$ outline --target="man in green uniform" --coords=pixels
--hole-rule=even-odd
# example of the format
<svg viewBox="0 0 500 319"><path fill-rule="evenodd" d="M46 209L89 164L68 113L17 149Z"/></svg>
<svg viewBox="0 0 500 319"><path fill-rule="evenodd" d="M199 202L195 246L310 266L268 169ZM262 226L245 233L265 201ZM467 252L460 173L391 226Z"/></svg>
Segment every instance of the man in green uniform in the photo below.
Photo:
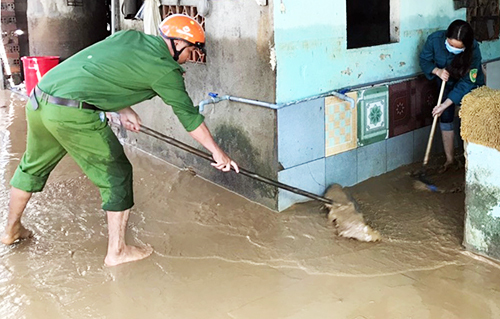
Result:
<svg viewBox="0 0 500 319"><path fill-rule="evenodd" d="M159 95L165 103L170 105L180 122L193 138L211 152L214 160L213 166L223 171L229 171L232 167L238 172L238 165L226 155L214 141L201 115L186 92L181 65L188 59L193 50L202 50L206 38L202 27L192 18L182 15L174 15L165 19L160 25L161 37L148 35L132 30L119 32L100 42L81 51L49 71L41 80L32 93L26 108L28 126L27 149L11 181L8 223L1 240L5 244L10 245L16 241L31 236L31 232L21 225L21 217L32 193L42 191L50 173L61 159L69 153L93 183L99 188L102 199L102 207L107 213L109 234L107 254L104 263L109 266L142 259L152 254L152 247L136 247L125 244L125 232L130 210L133 205L132 167L125 154L123 148L105 121L104 112L118 112L123 126L127 129L136 132L140 130L141 119L129 106Z"/></svg>

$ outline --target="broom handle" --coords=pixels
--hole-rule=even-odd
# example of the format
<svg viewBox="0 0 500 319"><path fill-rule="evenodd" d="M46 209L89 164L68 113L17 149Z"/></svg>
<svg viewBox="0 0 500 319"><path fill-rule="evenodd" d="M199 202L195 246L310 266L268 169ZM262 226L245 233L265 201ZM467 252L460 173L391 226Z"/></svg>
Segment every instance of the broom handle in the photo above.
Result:
<svg viewBox="0 0 500 319"><path fill-rule="evenodd" d="M431 148L436 127L438 118L440 116L434 116L431 130L429 138L425 155L423 165L427 165L429 158ZM440 90L439 97L436 107L440 105L443 97L445 85L447 83L443 80L441 86Z"/></svg>

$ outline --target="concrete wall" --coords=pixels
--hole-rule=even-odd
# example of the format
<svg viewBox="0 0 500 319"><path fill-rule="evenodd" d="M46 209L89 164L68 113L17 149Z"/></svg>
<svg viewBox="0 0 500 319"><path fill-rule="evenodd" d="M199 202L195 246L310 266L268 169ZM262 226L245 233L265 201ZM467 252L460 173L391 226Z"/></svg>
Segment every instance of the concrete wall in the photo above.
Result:
<svg viewBox="0 0 500 319"><path fill-rule="evenodd" d="M481 145L470 143L467 148L466 192L466 222L465 229L464 244L468 249L493 258L500 259L500 151ZM500 89L500 61L495 61L487 64L487 86L494 89Z"/></svg>
<svg viewBox="0 0 500 319"><path fill-rule="evenodd" d="M255 1L211 0L211 14L206 17L207 55L207 64L187 63L183 65L186 71L185 77L187 89L195 104L206 98L209 92L214 92L270 102L275 102L275 73L271 64L271 49L273 45L273 24L272 5L261 6ZM219 143L242 167L273 179L277 179L276 112L259 107L229 102L209 106L205 109L206 123ZM140 134L139 135L122 132L122 136L129 142L180 167L192 166L197 173L251 199L275 209L277 204L277 189L233 173L223 174L215 170L204 160ZM134 107L143 120L143 124L193 146L200 147L184 130L176 119L170 108L157 97ZM139 22L122 20L121 28L143 29ZM197 5L200 1L181 1L180 5ZM163 1L164 4L176 5L177 1Z"/></svg>
<svg viewBox="0 0 500 319"><path fill-rule="evenodd" d="M62 60L86 47L105 38L108 34L106 23L106 12L107 8L102 0L87 0L83 1L83 6L77 7L67 5L67 0L30 0L27 9L30 55L34 56L41 55L51 55L60 56Z"/></svg>
<svg viewBox="0 0 500 319"><path fill-rule="evenodd" d="M125 19L121 10L124 0L110 0L116 2L118 6L119 10L119 14L117 17L117 21L116 30L125 30L132 29L142 31L144 31L143 22L144 21L133 19Z"/></svg>
<svg viewBox="0 0 500 319"><path fill-rule="evenodd" d="M467 150L466 193L466 220L464 241L464 245L471 250L500 260L500 151L477 144L469 143Z"/></svg>
<svg viewBox="0 0 500 319"><path fill-rule="evenodd" d="M319 0L312 2L297 0L284 0L274 6L276 55L277 59L277 102L287 102L342 88L362 85L368 83L385 81L392 78L411 76L421 72L418 63L418 55L428 35L439 29L446 29L452 20L466 18L466 9L454 10L453 0L391 1L399 6L399 12L396 16L399 26L399 41L385 45L347 50L346 27L346 0ZM484 60L488 60L500 57L500 41L482 42L481 47Z"/></svg>

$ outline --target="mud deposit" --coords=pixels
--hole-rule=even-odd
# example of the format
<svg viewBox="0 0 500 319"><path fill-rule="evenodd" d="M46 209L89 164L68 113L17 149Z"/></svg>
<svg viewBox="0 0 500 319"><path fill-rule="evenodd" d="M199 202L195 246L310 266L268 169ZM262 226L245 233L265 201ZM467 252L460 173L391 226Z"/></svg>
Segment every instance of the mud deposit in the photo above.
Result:
<svg viewBox="0 0 500 319"><path fill-rule="evenodd" d="M146 260L110 268L103 267L107 238L105 214L101 211L99 193L70 158L65 158L53 172L44 192L34 195L23 218L25 225L34 232L34 237L15 245L0 247L0 318L177 318L181 319L244 318L308 318L386 319L409 318L500 318L500 269L497 264L464 252L461 247L464 218L464 193L439 194L414 190L408 167L367 181L347 190L357 203L366 223L382 234L383 241L367 243L339 237L320 204L312 202L296 206L283 213L273 212L191 174L134 149L126 149L134 166L136 207L132 211L127 237L131 244L150 243L156 251ZM5 225L8 208L8 183L24 150L25 137L24 102L16 95L3 91L0 95L0 118L0 225ZM436 180L437 185L452 186L463 181L463 171L451 171Z"/></svg>
<svg viewBox="0 0 500 319"><path fill-rule="evenodd" d="M361 213L357 210L356 203L346 193L339 184L334 184L328 188L324 196L334 201L333 205L328 204L324 206L328 211L328 221L334 224L338 232L339 236L355 239L366 242L372 242L381 240L381 237L379 233L366 224Z"/></svg>

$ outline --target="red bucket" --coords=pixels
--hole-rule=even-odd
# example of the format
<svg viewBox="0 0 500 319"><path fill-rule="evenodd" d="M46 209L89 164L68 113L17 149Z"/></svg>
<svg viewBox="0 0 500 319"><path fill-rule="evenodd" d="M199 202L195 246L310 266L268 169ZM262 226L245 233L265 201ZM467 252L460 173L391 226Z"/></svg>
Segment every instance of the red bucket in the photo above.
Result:
<svg viewBox="0 0 500 319"><path fill-rule="evenodd" d="M28 95L30 95L32 90L37 84L44 74L54 67L59 64L59 56L31 56L27 57L22 57L21 59L23 63L24 73L26 88Z"/></svg>

